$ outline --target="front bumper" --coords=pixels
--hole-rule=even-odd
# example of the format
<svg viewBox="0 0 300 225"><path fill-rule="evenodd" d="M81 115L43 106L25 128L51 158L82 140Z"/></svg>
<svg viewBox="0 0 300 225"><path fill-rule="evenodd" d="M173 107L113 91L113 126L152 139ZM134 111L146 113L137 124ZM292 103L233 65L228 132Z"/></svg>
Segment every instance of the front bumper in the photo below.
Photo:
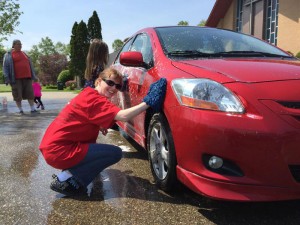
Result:
<svg viewBox="0 0 300 225"><path fill-rule="evenodd" d="M190 172L180 167L177 167L177 176L180 181L185 185L195 192L202 195L212 198L217 199L235 201L253 201L259 202L289 200L293 200L300 199L300 188L290 188L266 186L252 185L238 184L232 183L209 179Z"/></svg>
<svg viewBox="0 0 300 225"><path fill-rule="evenodd" d="M292 166L300 168L300 130L283 120L278 119L277 115L266 109L269 112L264 112L265 117L246 114L242 115L232 115L218 112L197 110L181 106L171 109L176 112L176 116L173 118L167 115L173 136L175 147L178 166L177 167L178 179L184 184L194 191L213 198L228 200L245 201L274 201L283 200L300 199L300 181L296 179L300 174L300 169L298 175L293 174L290 167ZM209 170L204 166L202 157L204 154L215 155L221 157L234 163L243 171L244 176L230 176L217 173ZM180 126L178 123L178 118L180 118Z"/></svg>

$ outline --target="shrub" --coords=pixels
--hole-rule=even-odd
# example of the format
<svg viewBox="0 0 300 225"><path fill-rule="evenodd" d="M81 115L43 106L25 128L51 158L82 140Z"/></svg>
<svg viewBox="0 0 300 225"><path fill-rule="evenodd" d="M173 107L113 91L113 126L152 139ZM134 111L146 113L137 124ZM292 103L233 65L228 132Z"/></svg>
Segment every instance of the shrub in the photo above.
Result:
<svg viewBox="0 0 300 225"><path fill-rule="evenodd" d="M68 89L69 86L70 90L74 90L77 86L77 84L76 80L70 80L66 82L65 85Z"/></svg>
<svg viewBox="0 0 300 225"><path fill-rule="evenodd" d="M300 59L300 53L299 51L296 55L296 57Z"/></svg>
<svg viewBox="0 0 300 225"><path fill-rule="evenodd" d="M2 70L0 72L0 84L4 84L4 76Z"/></svg>
<svg viewBox="0 0 300 225"><path fill-rule="evenodd" d="M70 80L72 80L75 78L70 74L69 70L64 70L62 71L61 71L57 79L57 81L64 83L65 83Z"/></svg>

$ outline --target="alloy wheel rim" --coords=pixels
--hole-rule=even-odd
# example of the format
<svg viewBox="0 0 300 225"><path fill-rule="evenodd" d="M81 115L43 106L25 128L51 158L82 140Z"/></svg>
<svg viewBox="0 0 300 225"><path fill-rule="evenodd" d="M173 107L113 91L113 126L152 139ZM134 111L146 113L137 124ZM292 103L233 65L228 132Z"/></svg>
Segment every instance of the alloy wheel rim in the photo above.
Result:
<svg viewBox="0 0 300 225"><path fill-rule="evenodd" d="M151 131L150 142L150 161L151 159L153 169L157 177L161 180L165 179L168 173L169 169L169 151L167 137L165 132L161 125L161 123L156 123Z"/></svg>

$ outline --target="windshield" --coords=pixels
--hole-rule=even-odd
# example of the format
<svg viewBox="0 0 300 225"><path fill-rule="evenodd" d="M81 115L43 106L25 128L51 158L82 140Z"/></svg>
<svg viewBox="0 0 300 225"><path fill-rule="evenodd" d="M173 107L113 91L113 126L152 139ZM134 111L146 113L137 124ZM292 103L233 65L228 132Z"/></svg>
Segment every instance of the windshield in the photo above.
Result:
<svg viewBox="0 0 300 225"><path fill-rule="evenodd" d="M255 57L259 56L270 57L291 57L291 56L277 48L265 42L251 36L227 30L203 27L198 27L181 26L177 27L163 27L155 28L162 46L166 55L170 57L211 57L213 56L218 57L243 56Z"/></svg>

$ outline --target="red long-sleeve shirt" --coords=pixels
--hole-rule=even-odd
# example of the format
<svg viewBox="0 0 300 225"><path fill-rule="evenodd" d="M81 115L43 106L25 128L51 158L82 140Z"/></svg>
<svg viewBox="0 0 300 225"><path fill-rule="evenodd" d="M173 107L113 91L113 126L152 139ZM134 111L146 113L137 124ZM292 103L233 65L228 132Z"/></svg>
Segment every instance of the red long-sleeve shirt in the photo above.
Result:
<svg viewBox="0 0 300 225"><path fill-rule="evenodd" d="M106 97L101 95L95 90L89 87L87 87L68 103L68 104L59 114L49 126L46 131L40 145L40 149L47 163L57 169L67 169L76 165L83 159L87 153L88 147L90 143L95 143L98 136L100 127L108 129L113 125L115 116L121 110L117 106L110 102Z"/></svg>

